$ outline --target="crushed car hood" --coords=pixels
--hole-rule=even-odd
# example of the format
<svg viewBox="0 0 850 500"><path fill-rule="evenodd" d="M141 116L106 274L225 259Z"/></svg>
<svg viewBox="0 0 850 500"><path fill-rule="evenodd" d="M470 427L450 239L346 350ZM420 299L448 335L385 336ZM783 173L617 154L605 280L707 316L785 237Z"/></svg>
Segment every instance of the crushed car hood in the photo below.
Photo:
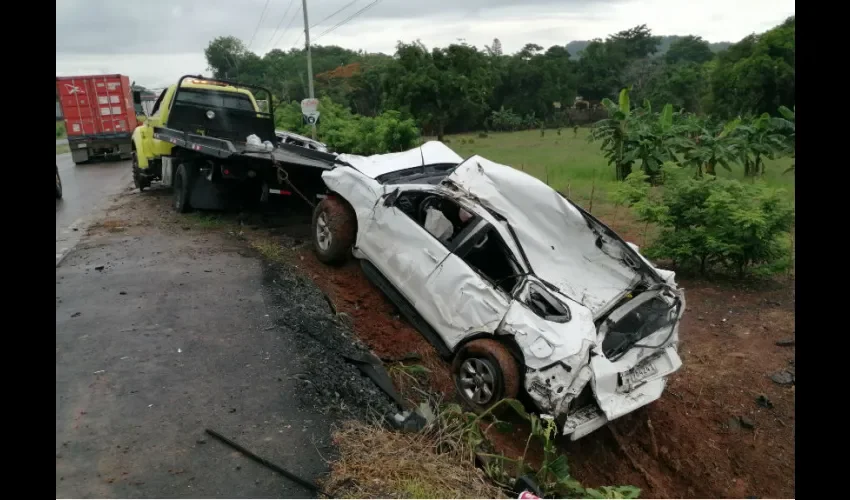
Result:
<svg viewBox="0 0 850 500"><path fill-rule="evenodd" d="M603 315L641 281L658 282L664 281L635 251L600 223L591 223L579 209L543 182L511 167L495 163L479 156L473 156L462 163L445 179L478 199L481 204L505 218L513 230L534 273L557 287L566 296L590 309L595 319Z"/></svg>
<svg viewBox="0 0 850 500"><path fill-rule="evenodd" d="M456 153L443 143L436 141L430 141L417 148L403 152L364 156L345 154L338 155L339 160L347 163L354 168L374 179L388 173L426 165L447 164L456 165L463 162L463 158Z"/></svg>

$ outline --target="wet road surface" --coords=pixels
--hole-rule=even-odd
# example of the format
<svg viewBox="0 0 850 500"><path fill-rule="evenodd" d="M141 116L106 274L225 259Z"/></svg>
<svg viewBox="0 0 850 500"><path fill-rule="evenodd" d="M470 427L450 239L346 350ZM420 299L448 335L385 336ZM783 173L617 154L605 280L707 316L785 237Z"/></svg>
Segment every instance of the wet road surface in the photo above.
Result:
<svg viewBox="0 0 850 500"><path fill-rule="evenodd" d="M297 375L304 370L297 344L276 330L263 289L263 269L258 259L245 252L243 246L223 236L178 226L157 227L160 213L143 210L132 201L159 195L148 191L143 195L128 192L118 197L124 208L109 211L108 217L128 222L126 229L116 232L95 226L56 268L56 498L303 498L315 495L203 434L209 427L264 457L311 481L327 469L322 458L330 452L329 422L321 415L299 409ZM108 178L114 167L105 166L80 175L103 171Z"/></svg>
<svg viewBox="0 0 850 500"><path fill-rule="evenodd" d="M112 197L133 183L130 161L104 162L94 163L76 166L71 159L71 154L62 154L55 157L63 187L63 198L56 201L56 260L57 264L78 241L85 227L100 209L106 208Z"/></svg>

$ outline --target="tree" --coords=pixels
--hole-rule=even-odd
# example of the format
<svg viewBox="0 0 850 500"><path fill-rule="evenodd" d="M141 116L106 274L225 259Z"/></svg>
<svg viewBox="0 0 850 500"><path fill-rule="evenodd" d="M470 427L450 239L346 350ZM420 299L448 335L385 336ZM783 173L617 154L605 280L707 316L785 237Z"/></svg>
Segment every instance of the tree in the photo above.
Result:
<svg viewBox="0 0 850 500"><path fill-rule="evenodd" d="M792 16L781 25L760 35L750 35L732 46L726 51L718 55L717 64L711 74L712 107L709 111L725 117L747 114L775 113L779 106L793 107L795 103L795 22Z"/></svg>
<svg viewBox="0 0 850 500"><path fill-rule="evenodd" d="M714 56L709 43L698 36L689 35L678 39L672 42L664 57L666 63L675 64L685 62L701 64L711 60Z"/></svg>
<svg viewBox="0 0 850 500"><path fill-rule="evenodd" d="M213 72L213 77L218 78L235 78L238 74L239 69L238 62L247 54L247 49L242 41L232 36L216 37L204 51L209 70Z"/></svg>
<svg viewBox="0 0 850 500"><path fill-rule="evenodd" d="M653 54L657 51L657 47L660 41L660 37L653 36L651 30L644 24L617 33L608 38L608 43L622 51L627 59L639 59L647 57Z"/></svg>
<svg viewBox="0 0 850 500"><path fill-rule="evenodd" d="M501 41L497 38L494 38L493 42L491 46L484 46L488 54L494 57L501 57L503 54Z"/></svg>

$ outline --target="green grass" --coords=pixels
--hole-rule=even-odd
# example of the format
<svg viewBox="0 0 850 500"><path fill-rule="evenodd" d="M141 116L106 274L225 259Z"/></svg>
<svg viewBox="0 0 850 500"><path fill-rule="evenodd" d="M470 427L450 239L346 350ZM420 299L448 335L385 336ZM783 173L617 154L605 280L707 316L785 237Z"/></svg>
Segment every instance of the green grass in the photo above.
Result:
<svg viewBox="0 0 850 500"><path fill-rule="evenodd" d="M68 144L58 144L60 145L56 145L56 155L62 154L70 152L70 148Z"/></svg>
<svg viewBox="0 0 850 500"><path fill-rule="evenodd" d="M608 205L611 194L618 184L615 178L614 168L608 165L599 148L599 143L591 143L587 141L590 129L580 128L576 137L570 128L563 128L560 137L554 129L546 130L545 136L541 138L539 130L507 133L490 133L488 137L481 138L475 133L448 136L449 146L461 156L466 157L477 154L493 161L520 169L544 181L548 180L548 184L587 209L593 191L594 214L597 206ZM763 182L772 187L785 189L790 199L794 197L795 181L793 173L783 174L793 161L789 157L767 161L765 175L755 182ZM745 180L742 167L736 164L731 173L718 168L720 176Z"/></svg>
<svg viewBox="0 0 850 500"><path fill-rule="evenodd" d="M56 139L58 139L65 138L67 135L65 126L64 121L57 121L56 124Z"/></svg>

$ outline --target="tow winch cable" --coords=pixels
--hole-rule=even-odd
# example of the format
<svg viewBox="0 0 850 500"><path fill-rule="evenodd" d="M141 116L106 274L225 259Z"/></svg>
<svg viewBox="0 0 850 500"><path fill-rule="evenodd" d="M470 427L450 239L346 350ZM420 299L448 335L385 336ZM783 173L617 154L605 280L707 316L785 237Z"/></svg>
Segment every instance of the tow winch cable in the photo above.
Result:
<svg viewBox="0 0 850 500"><path fill-rule="evenodd" d="M288 471L282 467L273 463L268 460L257 455L213 430L207 428L205 432L223 443L240 452L249 458L284 476L303 487L329 498L333 497L322 490L319 486L312 482L304 479Z"/></svg>

